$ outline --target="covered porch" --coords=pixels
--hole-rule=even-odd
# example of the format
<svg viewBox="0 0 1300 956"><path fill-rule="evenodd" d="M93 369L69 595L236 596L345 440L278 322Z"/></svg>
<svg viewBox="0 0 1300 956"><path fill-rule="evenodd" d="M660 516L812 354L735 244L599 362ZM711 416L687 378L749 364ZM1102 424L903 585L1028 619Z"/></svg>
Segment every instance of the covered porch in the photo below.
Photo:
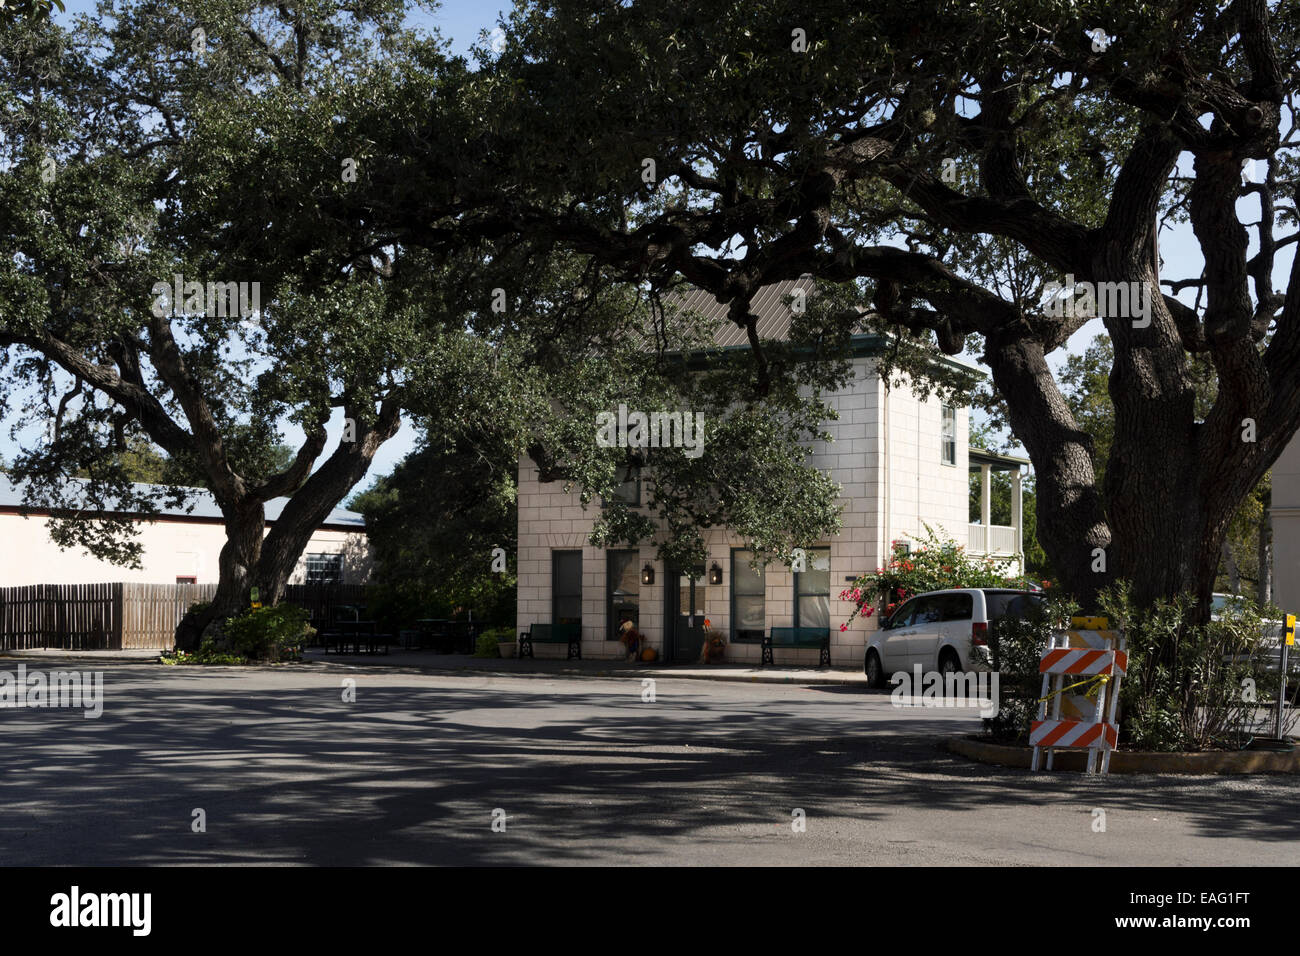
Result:
<svg viewBox="0 0 1300 956"><path fill-rule="evenodd" d="M973 518L968 527L968 551L975 554L1015 559L1019 569L1023 570L1022 530L1023 526L1022 467L1029 465L1029 459L972 448L968 451L970 473L979 475L979 511L977 520ZM1010 524L993 524L993 475L998 472L1010 474Z"/></svg>

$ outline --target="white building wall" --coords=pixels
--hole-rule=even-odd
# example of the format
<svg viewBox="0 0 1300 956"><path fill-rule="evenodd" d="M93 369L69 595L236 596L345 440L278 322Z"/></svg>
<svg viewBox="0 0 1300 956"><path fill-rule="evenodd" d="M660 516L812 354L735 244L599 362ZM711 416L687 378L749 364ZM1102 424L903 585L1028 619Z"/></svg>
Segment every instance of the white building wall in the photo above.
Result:
<svg viewBox="0 0 1300 956"><path fill-rule="evenodd" d="M141 568L135 569L115 565L92 556L79 549L60 550L48 536L48 518L39 515L25 516L0 513L0 587L40 584L82 584L116 582L174 584L178 577L195 577L200 584L218 581L219 553L225 542L224 527L217 523L174 521L140 522ZM363 583L369 576L371 559L365 535L343 530L319 529L312 537L289 582L300 583L305 579L305 553L343 553L343 583Z"/></svg>
<svg viewBox="0 0 1300 956"><path fill-rule="evenodd" d="M968 409L958 407L956 411L956 461L951 465L942 462L941 446L942 402L932 397L923 401L909 390L894 387L881 400L888 405L890 425L887 443L880 448L889 487L882 489L888 511L887 534L882 542L883 554L888 554L892 540L914 542L924 536L927 523L939 535L967 546L969 534L969 436Z"/></svg>

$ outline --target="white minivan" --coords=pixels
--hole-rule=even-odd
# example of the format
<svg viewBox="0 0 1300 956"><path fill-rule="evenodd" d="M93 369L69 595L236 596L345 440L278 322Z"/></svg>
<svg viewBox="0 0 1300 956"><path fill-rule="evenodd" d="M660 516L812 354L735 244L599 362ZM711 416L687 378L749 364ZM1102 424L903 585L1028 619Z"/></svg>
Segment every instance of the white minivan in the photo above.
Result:
<svg viewBox="0 0 1300 956"><path fill-rule="evenodd" d="M916 595L899 607L869 638L863 667L871 687L882 687L889 675L901 671L911 672L918 663L924 672L963 672L989 669L990 658L987 640L989 624L1004 617L1025 617L1044 600L1042 593L1013 589L972 588L934 591Z"/></svg>

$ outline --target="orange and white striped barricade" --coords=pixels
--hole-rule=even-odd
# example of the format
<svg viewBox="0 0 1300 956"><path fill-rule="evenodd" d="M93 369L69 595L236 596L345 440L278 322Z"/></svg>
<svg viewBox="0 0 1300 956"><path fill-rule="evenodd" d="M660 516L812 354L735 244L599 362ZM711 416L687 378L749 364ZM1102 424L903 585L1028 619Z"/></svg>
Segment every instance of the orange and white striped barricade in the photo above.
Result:
<svg viewBox="0 0 1300 956"><path fill-rule="evenodd" d="M1095 773L1100 754L1100 773L1108 773L1110 753L1117 747L1118 730L1116 717L1121 681L1127 669L1126 642L1122 632L1108 630L1106 619L1075 619L1073 623L1083 626L1066 631L1054 631L1040 661L1040 672L1043 676L1038 718L1031 725L1030 743L1033 747L1032 770L1038 771L1043 750L1047 752L1046 769L1051 770L1056 749L1088 749L1086 773Z"/></svg>

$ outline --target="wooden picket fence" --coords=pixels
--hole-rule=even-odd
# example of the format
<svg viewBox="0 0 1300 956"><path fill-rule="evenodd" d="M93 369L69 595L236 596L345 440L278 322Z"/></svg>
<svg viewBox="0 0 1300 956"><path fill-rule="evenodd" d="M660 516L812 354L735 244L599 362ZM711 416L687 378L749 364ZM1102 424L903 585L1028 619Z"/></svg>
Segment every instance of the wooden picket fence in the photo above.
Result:
<svg viewBox="0 0 1300 956"><path fill-rule="evenodd" d="M168 649L173 646L175 629L191 604L213 598L216 584L146 584L118 582L80 585L37 585L0 588L0 650L43 648L84 649ZM288 585L284 601L306 607L314 623L331 620L335 606L365 603L365 585Z"/></svg>
<svg viewBox="0 0 1300 956"><path fill-rule="evenodd" d="M175 630L191 605L197 602L212 600L217 588L217 584L143 584L128 583L116 585L121 589L121 625L120 640L113 645L115 649L128 648L170 649L174 644Z"/></svg>

